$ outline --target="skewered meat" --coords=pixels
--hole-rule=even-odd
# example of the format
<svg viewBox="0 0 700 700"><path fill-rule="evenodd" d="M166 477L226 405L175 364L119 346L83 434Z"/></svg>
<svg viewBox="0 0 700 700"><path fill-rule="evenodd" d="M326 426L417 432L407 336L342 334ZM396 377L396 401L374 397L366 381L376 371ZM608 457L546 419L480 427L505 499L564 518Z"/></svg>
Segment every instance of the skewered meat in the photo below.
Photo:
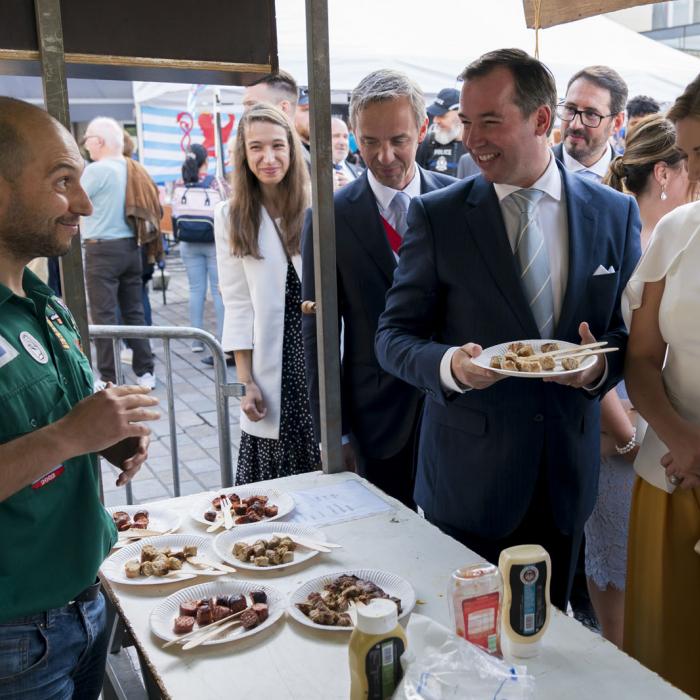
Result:
<svg viewBox="0 0 700 700"><path fill-rule="evenodd" d="M350 601L366 603L375 598L385 598L393 600L397 605L400 614L402 610L400 599L391 597L373 582L361 579L353 575L342 575L325 585L323 591L310 593L305 602L296 604L298 609L318 624L330 626L347 626L351 624L348 612Z"/></svg>
<svg viewBox="0 0 700 700"><path fill-rule="evenodd" d="M254 628L260 623L258 615L255 611L251 610L246 610L241 614L239 618L244 629L248 630Z"/></svg>
<svg viewBox="0 0 700 700"><path fill-rule="evenodd" d="M174 625L173 629L176 634L183 634L191 632L193 630L195 622L195 618L190 616L180 616L175 618Z"/></svg>
<svg viewBox="0 0 700 700"><path fill-rule="evenodd" d="M254 603L251 608L256 614L260 623L264 622L268 618L269 612L267 603Z"/></svg>
<svg viewBox="0 0 700 700"><path fill-rule="evenodd" d="M233 595L229 597L228 606L231 610L232 613L240 612L247 607L247 603L244 595L234 596Z"/></svg>
<svg viewBox="0 0 700 700"><path fill-rule="evenodd" d="M254 604L259 603L267 603L267 595L265 591L260 590L256 591L253 591L249 594Z"/></svg>
<svg viewBox="0 0 700 700"><path fill-rule="evenodd" d="M179 605L180 616L196 617L196 614L198 606L198 601L185 601Z"/></svg>
<svg viewBox="0 0 700 700"><path fill-rule="evenodd" d="M581 360L578 358L569 357L565 357L561 359L562 367L566 370L570 370L577 369L580 365Z"/></svg>
<svg viewBox="0 0 700 700"><path fill-rule="evenodd" d="M138 561L133 560L126 563L125 568L125 573L128 578L137 578L140 574L140 565Z"/></svg>
<svg viewBox="0 0 700 700"><path fill-rule="evenodd" d="M213 620L213 615L212 610L208 604L204 604L197 607L196 618L197 623L200 627L210 624Z"/></svg>

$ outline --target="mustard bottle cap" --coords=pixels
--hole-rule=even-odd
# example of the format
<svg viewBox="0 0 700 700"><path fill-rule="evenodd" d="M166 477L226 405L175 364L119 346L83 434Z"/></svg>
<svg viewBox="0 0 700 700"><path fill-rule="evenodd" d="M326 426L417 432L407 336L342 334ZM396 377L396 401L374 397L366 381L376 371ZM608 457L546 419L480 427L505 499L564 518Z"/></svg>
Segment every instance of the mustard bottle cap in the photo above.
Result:
<svg viewBox="0 0 700 700"><path fill-rule="evenodd" d="M396 604L392 601L387 599L380 598L371 600L368 605L357 604L357 629L364 633L373 635L382 634L386 634L392 631L398 625L398 609Z"/></svg>

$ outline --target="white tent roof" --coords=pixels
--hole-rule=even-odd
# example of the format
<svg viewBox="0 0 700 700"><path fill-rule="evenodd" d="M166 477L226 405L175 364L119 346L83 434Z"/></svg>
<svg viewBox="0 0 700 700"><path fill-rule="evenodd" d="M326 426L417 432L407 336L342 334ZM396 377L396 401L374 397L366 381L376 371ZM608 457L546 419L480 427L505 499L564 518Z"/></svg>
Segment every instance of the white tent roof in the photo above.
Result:
<svg viewBox="0 0 700 700"><path fill-rule="evenodd" d="M456 77L471 60L490 50L514 46L534 54L535 32L526 28L522 0L490 0L486 2L471 0L442 0L434 5L419 0L329 0L329 30L332 90L350 91L362 76L377 68L393 68L402 70L415 78L427 94L433 95L442 88L456 85ZM560 94L564 94L568 78L584 65L603 64L615 68L628 83L630 96L647 93L663 103L673 100L700 71L700 60L647 38L603 16L596 16L543 30L540 34L540 58L554 73ZM301 84L307 84L304 0L276 0L280 66L292 73Z"/></svg>
<svg viewBox="0 0 700 700"><path fill-rule="evenodd" d="M430 97L443 88L457 85L456 77L467 63L487 51L504 47L518 47L534 54L535 32L526 28L522 0L490 0L487 4L470 0L440 0L434 14L423 0L329 0L329 30L331 69L331 85L335 102L344 102L352 89L364 75L377 68L394 68L410 74ZM584 65L603 64L615 68L628 83L630 96L647 93L661 102L671 102L700 71L700 60L645 37L603 16L596 16L543 30L540 34L540 58L555 74L560 96L564 95L568 78ZM280 66L292 73L301 85L307 84L305 13L304 0L277 0L276 5ZM134 83L135 102L182 102L189 90L188 84ZM222 88L223 102L240 101L241 88ZM211 105L210 92L201 93L201 103Z"/></svg>

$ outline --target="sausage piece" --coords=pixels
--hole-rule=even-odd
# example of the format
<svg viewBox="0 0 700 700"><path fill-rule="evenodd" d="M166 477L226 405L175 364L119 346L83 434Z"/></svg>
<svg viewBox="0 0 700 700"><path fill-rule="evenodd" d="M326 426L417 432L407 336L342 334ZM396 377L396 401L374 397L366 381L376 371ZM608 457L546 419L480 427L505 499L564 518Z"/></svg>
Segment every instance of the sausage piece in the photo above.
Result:
<svg viewBox="0 0 700 700"><path fill-rule="evenodd" d="M188 616L180 616L175 618L174 623L174 632L177 634L182 634L191 632L193 630L195 622L195 618Z"/></svg>

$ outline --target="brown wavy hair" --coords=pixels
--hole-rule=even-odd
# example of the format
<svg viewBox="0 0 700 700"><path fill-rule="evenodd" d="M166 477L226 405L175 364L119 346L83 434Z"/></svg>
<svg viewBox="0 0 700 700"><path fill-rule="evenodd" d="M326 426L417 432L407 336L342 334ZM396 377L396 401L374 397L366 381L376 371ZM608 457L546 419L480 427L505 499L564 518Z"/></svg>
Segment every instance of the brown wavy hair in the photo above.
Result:
<svg viewBox="0 0 700 700"><path fill-rule="evenodd" d="M627 136L624 153L614 158L603 181L606 184L622 192L632 193L637 198L645 191L656 164L662 162L673 168L681 166L684 156L675 144L676 134L674 123L661 115L655 114L646 117L639 121Z"/></svg>
<svg viewBox="0 0 700 700"><path fill-rule="evenodd" d="M233 149L232 193L230 199L230 244L232 254L238 257L250 256L261 260L258 237L263 203L260 183L249 167L246 156L246 132L249 125L255 122L267 122L281 127L286 131L290 154L289 167L283 179L277 186L277 202L281 216L280 228L287 254L291 256L300 253L301 230L305 211L309 205L309 175L302 153L303 147L291 123L285 114L271 104L259 103L244 113L239 123Z"/></svg>

